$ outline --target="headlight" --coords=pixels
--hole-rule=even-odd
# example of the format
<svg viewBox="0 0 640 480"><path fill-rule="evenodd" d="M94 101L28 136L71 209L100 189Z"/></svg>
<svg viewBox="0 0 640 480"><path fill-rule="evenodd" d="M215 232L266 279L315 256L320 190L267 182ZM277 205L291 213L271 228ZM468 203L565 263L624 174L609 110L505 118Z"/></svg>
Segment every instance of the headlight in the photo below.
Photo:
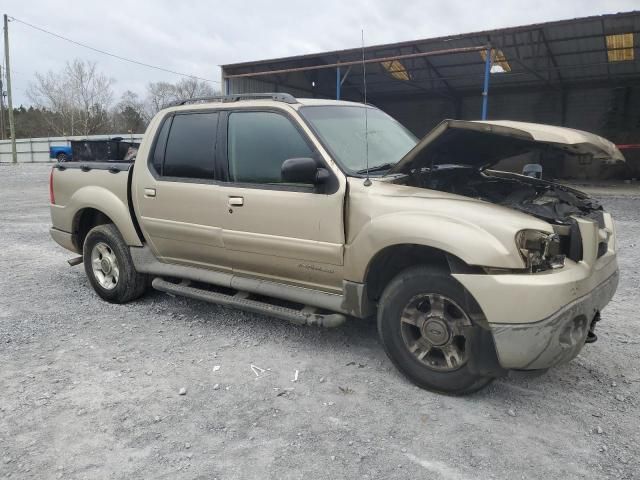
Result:
<svg viewBox="0 0 640 480"><path fill-rule="evenodd" d="M560 254L560 239L558 235L554 233L547 233L536 230L521 230L516 235L516 244L528 270L533 273L550 269L562 268L564 265L565 255Z"/></svg>

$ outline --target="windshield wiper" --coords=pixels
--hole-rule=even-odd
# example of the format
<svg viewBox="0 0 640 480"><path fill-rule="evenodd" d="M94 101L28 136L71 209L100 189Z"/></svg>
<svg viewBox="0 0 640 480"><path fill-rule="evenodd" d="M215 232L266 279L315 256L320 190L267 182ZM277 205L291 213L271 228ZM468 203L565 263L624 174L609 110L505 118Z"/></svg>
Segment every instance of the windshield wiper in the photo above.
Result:
<svg viewBox="0 0 640 480"><path fill-rule="evenodd" d="M376 172L380 171L387 170L394 166L396 162L391 162L393 163L387 163L371 167L369 167L368 171L366 168L364 169L359 170L355 173L361 174L365 174L368 172L366 171L372 172Z"/></svg>

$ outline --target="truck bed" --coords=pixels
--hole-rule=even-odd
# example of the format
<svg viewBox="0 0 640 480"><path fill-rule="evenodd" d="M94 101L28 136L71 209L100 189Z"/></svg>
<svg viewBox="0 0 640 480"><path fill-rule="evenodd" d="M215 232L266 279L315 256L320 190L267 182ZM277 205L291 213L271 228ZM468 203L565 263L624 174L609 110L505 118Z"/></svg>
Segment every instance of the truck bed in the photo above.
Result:
<svg viewBox="0 0 640 480"><path fill-rule="evenodd" d="M132 162L112 162L98 161L96 162L68 162L56 164L52 169L50 180L52 227L51 233L71 250L81 254L79 237L86 234L82 226L85 219L100 212L116 225L129 245L142 245L136 228L130 198Z"/></svg>

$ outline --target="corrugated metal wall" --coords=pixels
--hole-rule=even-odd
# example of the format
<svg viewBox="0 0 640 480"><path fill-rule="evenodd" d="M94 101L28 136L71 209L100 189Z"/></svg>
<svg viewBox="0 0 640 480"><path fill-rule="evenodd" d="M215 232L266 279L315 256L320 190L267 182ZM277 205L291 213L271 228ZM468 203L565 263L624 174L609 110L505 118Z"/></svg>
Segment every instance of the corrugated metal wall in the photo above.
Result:
<svg viewBox="0 0 640 480"><path fill-rule="evenodd" d="M566 95L565 126L593 132L609 137L618 142L635 140L640 142L640 87L634 87L626 91L610 88L603 88L568 90ZM558 90L525 92L489 95L489 118L525 121L558 125L562 125L562 93ZM423 135L444 118L457 118L454 102L444 99L422 99L388 100L374 103L403 123L417 135ZM481 98L477 97L463 97L461 104L460 119L479 119L481 110Z"/></svg>
<svg viewBox="0 0 640 480"><path fill-rule="evenodd" d="M565 117L564 126L592 132L603 136L618 144L640 143L640 87L610 88L569 89L566 94ZM481 106L480 96L462 98L459 117L453 102L445 99L432 99L390 100L374 103L405 125L418 136L422 136L444 119L457 118L475 120L480 118ZM557 89L531 92L495 93L489 96L489 119L503 119L562 125L562 92ZM603 178L619 175L640 177L640 157L630 150L626 153L628 168L625 173L621 167L613 168L599 163L573 159L564 160L562 169L557 171L558 176L578 178ZM511 169L517 170L521 165L514 165Z"/></svg>
<svg viewBox="0 0 640 480"><path fill-rule="evenodd" d="M308 93L302 90L290 86L284 87L277 83L269 82L252 78L235 78L229 80L230 94L235 93L254 93L277 92L286 92L298 97L309 97Z"/></svg>

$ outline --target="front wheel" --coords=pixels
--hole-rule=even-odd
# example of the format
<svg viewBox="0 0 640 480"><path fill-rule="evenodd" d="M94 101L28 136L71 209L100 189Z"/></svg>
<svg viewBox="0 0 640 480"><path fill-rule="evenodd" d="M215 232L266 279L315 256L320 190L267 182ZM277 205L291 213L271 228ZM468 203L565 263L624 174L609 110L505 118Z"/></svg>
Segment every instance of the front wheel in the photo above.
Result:
<svg viewBox="0 0 640 480"><path fill-rule="evenodd" d="M90 230L83 245L83 256L85 272L96 293L103 299L113 303L125 303L143 295L149 282L147 276L137 272L135 268L127 245L115 225L111 224L97 226Z"/></svg>
<svg viewBox="0 0 640 480"><path fill-rule="evenodd" d="M439 392L459 395L471 393L482 388L491 382L493 378L474 373L470 367L474 361L468 343L469 334L475 327L471 320L473 307L470 294L449 273L423 266L406 269L395 277L384 290L378 306L378 328L380 337L387 354L398 369L414 383L422 388Z"/></svg>
<svg viewBox="0 0 640 480"><path fill-rule="evenodd" d="M56 158L58 162L63 163L61 162L65 162L68 160L68 156L66 153L62 152L61 152L57 154Z"/></svg>

